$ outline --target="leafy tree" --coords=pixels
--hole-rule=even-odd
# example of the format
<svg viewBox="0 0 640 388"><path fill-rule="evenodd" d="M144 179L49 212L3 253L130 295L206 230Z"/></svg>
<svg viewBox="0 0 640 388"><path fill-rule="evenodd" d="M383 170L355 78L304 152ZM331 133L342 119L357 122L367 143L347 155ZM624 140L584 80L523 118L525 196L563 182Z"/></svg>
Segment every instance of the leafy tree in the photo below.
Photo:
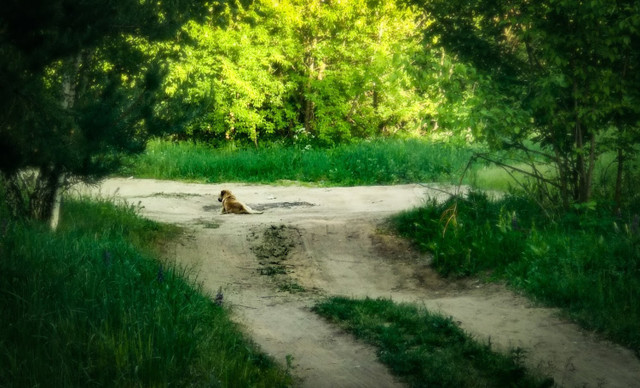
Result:
<svg viewBox="0 0 640 388"><path fill-rule="evenodd" d="M625 163L637 148L640 119L640 76L638 70L640 50L640 3L633 1L592 1L550 0L533 2L521 0L498 2L487 0L468 2L460 0L435 0L419 4L433 20L426 29L425 39L456 54L460 60L473 65L486 81L476 95L475 125L477 134L498 148L516 148L547 160L555 166L556 173L553 179L534 172L539 182L538 188L552 200L558 192L559 200L566 208L571 202L585 203L591 200L595 162L602 153L613 148L617 151L619 173L616 191L618 197ZM534 140L541 148L526 147L526 140ZM553 192L547 191L548 186L557 189Z"/></svg>
<svg viewBox="0 0 640 388"><path fill-rule="evenodd" d="M157 130L161 123L156 118L154 100L164 72L161 56L141 49L149 42L171 38L184 22L203 13L205 4L191 1L151 2L133 0L103 1L38 0L24 1L11 0L4 4L0 20L0 101L4 107L0 113L0 170L2 174L5 197L15 215L47 220L52 216L53 205L60 186L69 175L87 178L99 176L113 170L122 154L142 150L147 136ZM27 176L34 178L31 186L25 181Z"/></svg>
<svg viewBox="0 0 640 388"><path fill-rule="evenodd" d="M409 10L401 9L393 2L350 1L346 2L318 2L305 2L302 13L304 22L296 29L303 48L302 66L300 73L303 79L301 98L304 109L304 125L306 129L329 142L347 140L352 136L363 137L417 128L419 124L420 98L415 89L411 69L412 56L420 51L417 27L420 21L419 15Z"/></svg>
<svg viewBox="0 0 640 388"><path fill-rule="evenodd" d="M210 141L229 140L239 138L249 139L257 145L258 137L280 134L295 125L295 108L290 105L290 96L296 86L288 75L292 65L290 61L292 47L291 34L273 8L244 7L238 3L234 12L224 12L224 26L215 25L211 18L203 23L190 22L181 33L189 40L194 42L193 47L183 46L178 59L173 63L171 72L168 78L167 87L171 92L184 81L188 82L183 99L191 103L206 102L208 108L205 114L192 121L187 129L187 136Z"/></svg>
<svg viewBox="0 0 640 388"><path fill-rule="evenodd" d="M336 2L286 0L277 2L262 0L245 7L236 3L239 12L224 14L224 27L210 21L191 23L182 30L187 40L195 42L195 46L186 48L172 67L167 88L171 90L174 84L186 81L193 85L184 96L185 101L209 101L208 113L192 121L186 136L216 141L227 139L248 139L257 145L258 138L268 139L306 137L328 144L349 139L415 129L420 125L421 97L415 85L412 56L420 53L419 14L398 7L394 2L359 1Z"/></svg>

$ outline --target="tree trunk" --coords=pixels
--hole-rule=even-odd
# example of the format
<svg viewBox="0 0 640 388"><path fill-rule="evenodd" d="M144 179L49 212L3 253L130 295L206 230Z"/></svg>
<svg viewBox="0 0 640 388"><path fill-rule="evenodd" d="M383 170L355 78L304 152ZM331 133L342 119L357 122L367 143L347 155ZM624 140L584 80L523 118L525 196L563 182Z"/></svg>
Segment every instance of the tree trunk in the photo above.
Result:
<svg viewBox="0 0 640 388"><path fill-rule="evenodd" d="M624 164L625 159L624 154L622 148L618 148L617 153L617 163L618 161L614 197L614 201L618 210L621 208L622 194L622 187Z"/></svg>
<svg viewBox="0 0 640 388"><path fill-rule="evenodd" d="M57 226L57 222L60 217L56 214L54 218L54 212L55 204L60 202L59 195L62 172L58 166L52 167L41 167L35 182L35 187L30 196L28 213L30 218L41 221L49 221L53 230ZM52 221L55 217L55 225ZM55 210L59 211L59 207Z"/></svg>
<svg viewBox="0 0 640 388"><path fill-rule="evenodd" d="M593 178L595 166L596 156L596 142L595 135L592 134L590 138L589 163L587 167L586 173L585 186L585 202L590 200L592 192L593 184Z"/></svg>
<svg viewBox="0 0 640 388"><path fill-rule="evenodd" d="M315 62L313 56L309 55L307 59L307 67L309 72L307 81L304 87L303 93L304 109L304 126L306 131L313 134L314 128L314 111L315 109L313 101L308 97L311 93L312 89L312 81L315 76Z"/></svg>
<svg viewBox="0 0 640 388"><path fill-rule="evenodd" d="M568 208L570 203L569 199L570 191L569 178L570 172L569 167L569 163L567 155L560 151L557 147L555 151L557 161L556 166L558 174L559 180L560 198L561 196L562 205L564 209Z"/></svg>
<svg viewBox="0 0 640 388"><path fill-rule="evenodd" d="M575 80L573 84L574 102L574 111L576 123L575 126L575 138L574 143L576 155L574 169L575 173L574 182L574 199L579 203L585 203L590 200L593 169L595 162L595 136L585 131L579 116L578 89L577 83ZM589 150L585 150L585 136L589 144ZM588 162L585 156L588 151Z"/></svg>
<svg viewBox="0 0 640 388"><path fill-rule="evenodd" d="M304 89L302 99L303 97L303 122L305 130L309 133L313 133L314 129L314 105L313 101L309 98L307 96L311 88L309 84L307 84Z"/></svg>
<svg viewBox="0 0 640 388"><path fill-rule="evenodd" d="M309 133L314 133L315 129L315 115L314 117L315 106L313 101L310 97L312 90L312 83L318 76L317 72L318 72L315 53L318 42L317 37L314 36L312 31L304 29L302 33L302 42L304 49L304 55L303 60L306 70L306 78L301 87L302 110L304 128Z"/></svg>
<svg viewBox="0 0 640 388"><path fill-rule="evenodd" d="M62 198L62 186L65 179L63 168L57 164L52 166L40 167L39 175L36 180L36 186L32 195L30 203L30 215L35 219L43 221L48 221L51 229L56 231L60 217L60 209ZM61 105L63 109L68 111L72 109L76 101L80 69L85 54L81 50L75 57L70 59L68 68L63 72L62 79L62 97Z"/></svg>
<svg viewBox="0 0 640 388"><path fill-rule="evenodd" d="M374 85L374 86L372 98L372 105L373 109L376 114L378 113L379 101L379 93L375 84Z"/></svg>

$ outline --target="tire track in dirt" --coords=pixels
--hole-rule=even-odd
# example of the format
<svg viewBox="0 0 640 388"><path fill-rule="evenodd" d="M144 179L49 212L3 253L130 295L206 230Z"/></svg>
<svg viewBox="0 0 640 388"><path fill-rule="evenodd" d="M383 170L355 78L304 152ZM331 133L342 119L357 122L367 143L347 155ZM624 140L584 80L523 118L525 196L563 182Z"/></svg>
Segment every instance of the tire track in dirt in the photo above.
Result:
<svg viewBox="0 0 640 388"><path fill-rule="evenodd" d="M430 270L427 259L414 252L404 241L378 231L380 223L389 215L421 204L427 194L444 199L442 191L419 185L336 188L313 188L294 186L262 186L235 184L200 185L167 181L112 179L104 182L98 190L104 195L119 197L144 206L143 214L156 220L181 224L187 227L188 235L168 250L168 257L193 270L194 275L213 296L221 286L235 318L264 350L284 365L291 364L303 387L391 387L400 385L375 358L375 350L357 341L328 324L311 312L310 308L318 298L330 295L384 297L399 301L416 303L449 316L480 340L489 340L498 349L520 346L524 351L527 365L554 377L558 384L569 387L640 387L640 362L631 351L598 338L559 318L557 310L537 306L499 285L487 285L471 280L454 283L443 280ZM232 190L240 200L265 213L258 215L221 215L217 195L222 188Z"/></svg>

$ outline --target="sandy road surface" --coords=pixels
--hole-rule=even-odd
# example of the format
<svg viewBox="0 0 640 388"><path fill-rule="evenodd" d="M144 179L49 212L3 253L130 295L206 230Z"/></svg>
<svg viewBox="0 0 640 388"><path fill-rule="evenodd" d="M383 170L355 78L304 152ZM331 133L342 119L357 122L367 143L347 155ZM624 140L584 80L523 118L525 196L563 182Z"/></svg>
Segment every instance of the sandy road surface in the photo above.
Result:
<svg viewBox="0 0 640 388"><path fill-rule="evenodd" d="M497 348L519 347L525 350L527 364L552 376L559 385L570 387L640 387L640 362L631 351L604 341L557 317L557 310L536 306L500 286L470 282L450 283L438 278L419 255L412 251L405 242L377 230L384 217L421 204L427 195L444 198L442 191L420 185L412 185L336 188L312 188L296 186L266 186L235 184L190 184L168 181L129 179L109 179L91 192L125 199L131 203L142 203L144 215L155 220L180 224L187 227L187 233L179 243L169 248L168 257L192 269L198 281L213 295L222 286L226 304L233 306L234 317L265 351L284 364L288 358L303 387L386 387L401 386L376 359L375 351L318 318L309 308L319 298L329 295L383 297L420 304L451 317L466 330L482 340L490 339ZM239 199L264 213L252 215L221 215L217 195L222 188L233 190Z"/></svg>

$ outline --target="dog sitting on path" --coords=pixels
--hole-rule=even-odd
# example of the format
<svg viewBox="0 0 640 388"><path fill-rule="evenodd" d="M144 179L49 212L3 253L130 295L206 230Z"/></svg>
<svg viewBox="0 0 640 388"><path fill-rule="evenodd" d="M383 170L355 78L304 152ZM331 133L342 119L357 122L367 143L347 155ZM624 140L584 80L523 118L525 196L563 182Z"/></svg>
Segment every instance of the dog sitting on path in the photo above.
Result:
<svg viewBox="0 0 640 388"><path fill-rule="evenodd" d="M240 214L262 214L262 212L258 212L253 210L248 206L237 200L235 196L228 190L222 190L218 199L219 202L222 202L222 214L227 214L231 213Z"/></svg>

